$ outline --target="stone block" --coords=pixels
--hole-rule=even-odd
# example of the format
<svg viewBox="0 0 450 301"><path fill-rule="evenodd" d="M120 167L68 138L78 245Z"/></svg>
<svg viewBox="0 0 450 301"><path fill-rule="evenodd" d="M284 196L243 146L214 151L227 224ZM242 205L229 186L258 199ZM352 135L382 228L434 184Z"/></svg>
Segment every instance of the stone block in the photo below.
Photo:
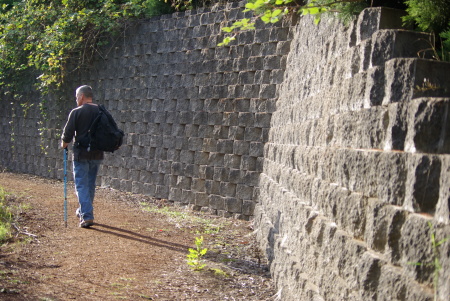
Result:
<svg viewBox="0 0 450 301"><path fill-rule="evenodd" d="M222 124L225 126L234 126L238 125L238 113L236 112L224 112L223 117L223 119Z"/></svg>
<svg viewBox="0 0 450 301"><path fill-rule="evenodd" d="M245 134L245 127L234 126L230 126L229 131L229 136L228 138L232 140L244 140Z"/></svg>
<svg viewBox="0 0 450 301"><path fill-rule="evenodd" d="M241 157L241 161L240 168L242 170L247 170L254 171L256 170L256 166L257 158L255 157L245 155Z"/></svg>
<svg viewBox="0 0 450 301"><path fill-rule="evenodd" d="M207 152L216 152L217 150L217 141L216 139L208 138L204 138L203 140L203 144L202 151Z"/></svg>
<svg viewBox="0 0 450 301"><path fill-rule="evenodd" d="M181 150L180 155L180 162L183 163L190 164L194 163L194 160L195 152L190 150Z"/></svg>
<svg viewBox="0 0 450 301"><path fill-rule="evenodd" d="M225 210L225 202L224 198L218 195L210 195L209 200L209 205L211 209L218 210Z"/></svg>
<svg viewBox="0 0 450 301"><path fill-rule="evenodd" d="M416 212L435 214L436 208L439 198L439 185L442 165L441 160L437 156L422 154L416 154L408 156L407 164L408 168L406 183L405 201L404 206L409 210Z"/></svg>
<svg viewBox="0 0 450 301"><path fill-rule="evenodd" d="M405 140L405 151L426 153L443 154L450 154L450 141L449 136L445 134L450 132L450 118L448 118L448 114L450 103L450 98L420 98L418 99L414 99L408 110L408 122L407 134Z"/></svg>
<svg viewBox="0 0 450 301"><path fill-rule="evenodd" d="M214 126L212 125L200 125L198 129L198 133L199 137L209 138L213 138Z"/></svg>
<svg viewBox="0 0 450 301"><path fill-rule="evenodd" d="M192 183L191 187L193 191L198 192L205 192L205 180L200 178L192 178Z"/></svg>
<svg viewBox="0 0 450 301"><path fill-rule="evenodd" d="M194 192L190 190L186 190L182 189L181 203L182 202L184 204L195 204L195 194Z"/></svg>
<svg viewBox="0 0 450 301"><path fill-rule="evenodd" d="M148 183L144 183L143 192L143 194L151 196L154 196L155 194L156 186L154 184Z"/></svg>
<svg viewBox="0 0 450 301"><path fill-rule="evenodd" d="M220 195L220 182L215 181L211 180L206 180L205 183L206 193L210 195L213 194Z"/></svg>
<svg viewBox="0 0 450 301"><path fill-rule="evenodd" d="M407 166L406 168L407 155L400 152L381 152L378 158L378 162L374 162L376 166L378 178L377 182L376 193L378 197L382 202L398 206L402 206L405 198L405 185L407 174Z"/></svg>
<svg viewBox="0 0 450 301"><path fill-rule="evenodd" d="M249 84L247 85L243 85L242 96L245 98L258 98L260 93L260 85L253 84Z"/></svg>
<svg viewBox="0 0 450 301"><path fill-rule="evenodd" d="M194 163L198 165L203 165L208 163L209 153L207 152L196 151L194 157Z"/></svg>
<svg viewBox="0 0 450 301"><path fill-rule="evenodd" d="M394 102L406 102L414 97L439 97L448 96L448 92L450 85L447 76L447 71L450 63L439 62L435 62L428 60L413 58L399 58L388 61L385 65L385 95L383 101L384 105Z"/></svg>
<svg viewBox="0 0 450 301"><path fill-rule="evenodd" d="M256 113L255 116L255 127L260 128L268 128L270 127L271 117L272 116L271 113L267 113L263 112L261 113Z"/></svg>
<svg viewBox="0 0 450 301"><path fill-rule="evenodd" d="M225 209L226 210L231 213L241 213L242 211L242 205L243 201L232 197L226 197L225 199L224 197Z"/></svg>
<svg viewBox="0 0 450 301"><path fill-rule="evenodd" d="M161 160L163 161L159 161L158 168L158 172L162 174L169 174L171 171L172 166L172 162L170 162L165 160Z"/></svg>
<svg viewBox="0 0 450 301"><path fill-rule="evenodd" d="M178 122L181 124L192 124L193 122L193 112L188 112L190 111L183 112L183 111L178 113Z"/></svg>
<svg viewBox="0 0 450 301"><path fill-rule="evenodd" d="M429 43L431 38L428 34L411 31L389 30L382 30L374 33L373 38L372 57L371 61L374 66L383 64L390 59L402 57L407 57L416 58L418 53L421 53L421 57L433 58L432 57L431 51L423 51L430 48Z"/></svg>
<svg viewBox="0 0 450 301"><path fill-rule="evenodd" d="M220 125L223 119L223 113L217 112L213 113L209 113L208 115L208 119L207 124L210 125Z"/></svg>
<svg viewBox="0 0 450 301"><path fill-rule="evenodd" d="M406 106L402 103L396 103L388 106L388 123L386 131L386 138L384 144L384 150L388 151L391 150L404 150L404 145L407 132L407 122L406 124L407 116L407 111Z"/></svg>
<svg viewBox="0 0 450 301"><path fill-rule="evenodd" d="M200 99L190 99L189 103L189 107L188 109L189 111L193 111L194 113L203 111L205 101ZM194 85L193 82L193 78L190 82L184 84L189 87ZM190 76L192 76L191 74Z"/></svg>
<svg viewBox="0 0 450 301"><path fill-rule="evenodd" d="M218 111L224 112L230 112L234 111L235 105L235 100L233 99L220 99L218 103ZM224 119L225 121L225 117L224 115Z"/></svg>
<svg viewBox="0 0 450 301"><path fill-rule="evenodd" d="M156 185L155 194L153 195L157 198L160 198L165 199L163 198L168 198L169 192L169 187L165 185Z"/></svg>
<svg viewBox="0 0 450 301"><path fill-rule="evenodd" d="M180 161L180 155L181 151L177 149L168 149L167 152L167 161Z"/></svg>
<svg viewBox="0 0 450 301"><path fill-rule="evenodd" d="M233 150L233 154L240 155L247 155L249 154L250 146L250 142L238 140L236 140L234 141Z"/></svg>
<svg viewBox="0 0 450 301"><path fill-rule="evenodd" d="M263 156L264 150L264 144L259 142L250 142L249 153L249 155L255 157L259 157Z"/></svg>
<svg viewBox="0 0 450 301"><path fill-rule="evenodd" d="M179 176L177 177L176 186L177 188L186 190L190 190L192 181L192 178L187 177L183 176Z"/></svg>
<svg viewBox="0 0 450 301"><path fill-rule="evenodd" d="M218 139L220 143L220 139L227 139L228 137L229 132L229 128L228 126L216 125L214 127L213 134L213 138Z"/></svg>
<svg viewBox="0 0 450 301"><path fill-rule="evenodd" d="M224 154L219 153L215 152L211 152L210 154L209 152L208 164L211 166L219 166L223 167L224 165Z"/></svg>
<svg viewBox="0 0 450 301"><path fill-rule="evenodd" d="M244 140L247 141L252 141L261 142L262 134L262 129L258 127L249 127L245 128L244 136Z"/></svg>
<svg viewBox="0 0 450 301"><path fill-rule="evenodd" d="M195 204L196 206L207 207L209 206L209 195L204 192L196 192L195 195Z"/></svg>
<svg viewBox="0 0 450 301"><path fill-rule="evenodd" d="M163 141L163 137L161 136L152 135L150 138L150 146L155 147L160 147L162 145Z"/></svg>
<svg viewBox="0 0 450 301"><path fill-rule="evenodd" d="M230 169L228 178L230 183L234 183L239 184L244 183L244 171L242 171L239 169Z"/></svg>
<svg viewBox="0 0 450 301"><path fill-rule="evenodd" d="M174 187L170 187L169 192L169 200L172 201L181 201L182 197L181 198L182 192L182 190L178 188Z"/></svg>
<svg viewBox="0 0 450 301"><path fill-rule="evenodd" d="M228 181L228 171L226 168L220 167L214 167L214 169L213 180L218 181Z"/></svg>
<svg viewBox="0 0 450 301"><path fill-rule="evenodd" d="M245 171L244 173L243 171L243 176L242 181L250 186L258 186L260 172L250 171ZM230 177L230 181L231 183L231 179Z"/></svg>
<svg viewBox="0 0 450 301"><path fill-rule="evenodd" d="M183 164L180 162L172 162L171 165L171 169L170 173L174 175L182 175L183 173Z"/></svg>
<svg viewBox="0 0 450 301"><path fill-rule="evenodd" d="M381 29L399 29L403 28L403 23L401 18L405 15L405 12L402 10L393 9L384 7L376 7L374 8L366 9L362 11L358 18L357 23L356 30L357 34L357 44L371 37L376 32Z"/></svg>
<svg viewBox="0 0 450 301"><path fill-rule="evenodd" d="M166 135L163 136L163 142L161 146L160 144L160 148L162 146L163 148L168 149L175 148L176 141L174 140L172 136Z"/></svg>
<svg viewBox="0 0 450 301"><path fill-rule="evenodd" d="M129 175L129 180L131 180L134 182L140 181L139 180L140 171L138 170L130 170Z"/></svg>
<svg viewBox="0 0 450 301"><path fill-rule="evenodd" d="M240 166L241 158L240 156L232 154L231 155L232 151L230 151L224 155L224 166L230 168L237 168ZM232 140L227 142L231 142L232 144Z"/></svg>
<svg viewBox="0 0 450 301"><path fill-rule="evenodd" d="M401 252L401 258L400 260L405 274L411 278L422 283L432 283L433 273L434 269L432 265L428 264L433 257L432 253L430 228L428 222L431 220L425 216L414 214L408 216L401 230L401 236L398 243L399 243ZM418 265L413 263L421 263Z"/></svg>
<svg viewBox="0 0 450 301"><path fill-rule="evenodd" d="M233 153L233 141L231 140L219 139L217 142L217 152L224 154L229 154Z"/></svg>
<svg viewBox="0 0 450 301"><path fill-rule="evenodd" d="M180 150L182 149L186 149L188 146L188 138L186 137L175 137L175 149Z"/></svg>
<svg viewBox="0 0 450 301"><path fill-rule="evenodd" d="M385 264L382 259L375 254L368 251L363 254L360 261L357 273L357 279L360 290L360 294L363 300L377 300L377 295L379 279L381 274L381 267Z"/></svg>
<svg viewBox="0 0 450 301"><path fill-rule="evenodd" d="M253 199L254 187L250 187L246 185L240 184L239 183L236 187L236 198L246 200L251 200ZM244 214L246 214L245 212Z"/></svg>
<svg viewBox="0 0 450 301"><path fill-rule="evenodd" d="M440 188L438 204L437 203L435 217L438 222L445 224L449 224L450 216L450 177L447 176L450 174L450 158L447 156L442 159L441 173L439 186Z"/></svg>
<svg viewBox="0 0 450 301"><path fill-rule="evenodd" d="M251 85L255 83L254 81L255 73L255 72L240 71L239 73L238 80L238 84L241 85ZM242 70L246 70L244 69L239 69Z"/></svg>
<svg viewBox="0 0 450 301"><path fill-rule="evenodd" d="M199 170L199 166L196 164L186 164L184 167L184 175L188 177L196 177L198 174Z"/></svg>
<svg viewBox="0 0 450 301"><path fill-rule="evenodd" d="M367 70L367 77L365 90L364 103L364 108L368 108L372 106L376 106L381 105L385 95L384 85L385 81L385 74L384 65L380 66L376 66L371 68Z"/></svg>
<svg viewBox="0 0 450 301"><path fill-rule="evenodd" d="M243 200L242 209L242 214L249 216L253 216L255 209L255 202L247 200Z"/></svg>
<svg viewBox="0 0 450 301"><path fill-rule="evenodd" d="M130 180L120 180L119 189L123 191L126 191L131 192L132 188L132 181Z"/></svg>

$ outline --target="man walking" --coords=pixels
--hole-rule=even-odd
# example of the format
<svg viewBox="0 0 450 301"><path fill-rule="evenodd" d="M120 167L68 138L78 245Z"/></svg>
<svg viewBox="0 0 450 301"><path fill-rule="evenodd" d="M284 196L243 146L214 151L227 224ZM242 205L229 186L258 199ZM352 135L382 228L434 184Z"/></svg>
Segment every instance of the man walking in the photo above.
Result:
<svg viewBox="0 0 450 301"><path fill-rule="evenodd" d="M95 192L95 185L97 173L104 156L103 151L95 150L88 151L85 141L88 139L88 133L90 126L99 112L99 106L93 102L93 92L91 86L83 85L76 89L76 99L77 107L70 112L68 119L63 131L61 146L64 150L74 138L73 149L73 168L76 193L78 198L79 206L76 213L80 220L79 226L83 228L88 228L94 224L93 203Z"/></svg>

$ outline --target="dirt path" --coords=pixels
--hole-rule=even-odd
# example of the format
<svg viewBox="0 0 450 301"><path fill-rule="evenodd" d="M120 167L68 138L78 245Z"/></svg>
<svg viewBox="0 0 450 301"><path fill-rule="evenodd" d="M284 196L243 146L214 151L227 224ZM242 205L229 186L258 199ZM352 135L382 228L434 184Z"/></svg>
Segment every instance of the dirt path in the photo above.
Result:
<svg viewBox="0 0 450 301"><path fill-rule="evenodd" d="M128 194L105 188L98 189L95 202L96 225L90 229L79 228L75 212L77 205L72 183L68 184L68 227L64 227L63 212L63 182L5 172L0 174L0 186L14 195L14 203L24 204L25 208L19 217L18 227L23 233L19 237L28 239L28 243L8 243L0 248L0 300L274 300L275 291L265 264L257 264L261 257L251 234L251 223L202 215L165 206L163 200L153 200L145 196ZM194 239L200 235L204 236L204 245L208 250L205 260L206 267L201 271L193 271L186 262L188 248L194 247Z"/></svg>

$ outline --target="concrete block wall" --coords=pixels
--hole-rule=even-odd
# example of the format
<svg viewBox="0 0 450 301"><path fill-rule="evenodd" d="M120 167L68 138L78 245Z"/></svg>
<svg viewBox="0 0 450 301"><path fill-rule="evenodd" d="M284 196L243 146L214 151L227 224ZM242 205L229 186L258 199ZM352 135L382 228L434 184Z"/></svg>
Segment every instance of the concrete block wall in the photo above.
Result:
<svg viewBox="0 0 450 301"><path fill-rule="evenodd" d="M39 96L35 93L30 92L25 94L20 101L7 97L0 100L0 169L10 170L16 172L26 173L45 177L63 179L63 151L59 149L60 138L65 119L75 103L74 91L67 94L70 100L65 103L59 103L52 96L48 96L45 102L40 106L38 100ZM45 112L46 117L43 118L41 112ZM38 130L43 127L45 130Z"/></svg>
<svg viewBox="0 0 450 301"><path fill-rule="evenodd" d="M111 154L107 154L98 179L99 184L130 192L146 194L223 216L247 219L252 217L258 194L258 181L262 168L264 144L268 137L271 115L276 107L277 87L282 82L291 40L289 19L273 26L262 26L255 32L240 34L231 47L216 47L224 36L220 28L230 25L232 21L243 17L243 3L231 3L223 7L207 8L153 18L130 27L116 43L96 59L92 68L71 79L67 92L67 103L53 103L50 112L51 120L44 122L50 129L44 138L48 146L44 164L21 166L26 160L26 154L17 153L17 164L9 162L10 141L4 136L5 144L0 148L5 155L2 165L18 171L29 172L51 177L62 177L62 154L57 144L68 110L76 104L72 100L76 86L88 84L94 88L95 100L108 108L126 134L125 142L121 149ZM38 133L36 126L30 135L33 139L33 153L40 154ZM59 122L55 122L56 115L54 111L58 111ZM5 118L3 122L7 128L9 120Z"/></svg>
<svg viewBox="0 0 450 301"><path fill-rule="evenodd" d="M433 279L436 269L429 264L437 259L443 267L438 273L437 300L450 300L450 240L443 243L434 254L431 239L432 231L438 240L450 237L449 212L449 127L450 83L448 76L450 64L417 58L418 51L426 49L429 38L423 34L399 29L401 12L378 8L365 10L350 28L341 27L335 20L325 19L315 28L311 19L302 18L296 28L287 62L287 68L271 124L268 141L264 150L264 167L260 179L260 199L255 215L259 240L271 263L271 270L282 300L434 300Z"/></svg>
<svg viewBox="0 0 450 301"><path fill-rule="evenodd" d="M220 28L229 25L228 21L242 17L242 8L234 2L223 9L204 9L161 17L131 29L127 34L126 44L105 60L99 60L98 74L93 75L96 81L97 89L105 92L100 99L120 116L121 126L127 134L126 145L103 166L100 183L135 193L142 193L182 204L191 204L194 209L206 211L223 216L249 219L253 213L258 194L258 181L262 166L263 145L267 139L271 116L275 108L277 87L282 81L290 40L290 22L259 30L252 34L241 34L234 46L222 48L216 46L222 36Z"/></svg>

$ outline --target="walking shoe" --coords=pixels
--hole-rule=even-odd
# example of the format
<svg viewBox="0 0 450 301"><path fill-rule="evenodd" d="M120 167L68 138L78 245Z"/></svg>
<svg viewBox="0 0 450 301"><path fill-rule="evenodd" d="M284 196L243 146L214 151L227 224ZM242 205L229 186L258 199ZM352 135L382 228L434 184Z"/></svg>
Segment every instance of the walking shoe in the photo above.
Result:
<svg viewBox="0 0 450 301"><path fill-rule="evenodd" d="M94 224L93 220L84 220L80 222L79 227L84 228L88 228L94 225Z"/></svg>
<svg viewBox="0 0 450 301"><path fill-rule="evenodd" d="M81 220L80 208L77 208L76 211L76 216Z"/></svg>

